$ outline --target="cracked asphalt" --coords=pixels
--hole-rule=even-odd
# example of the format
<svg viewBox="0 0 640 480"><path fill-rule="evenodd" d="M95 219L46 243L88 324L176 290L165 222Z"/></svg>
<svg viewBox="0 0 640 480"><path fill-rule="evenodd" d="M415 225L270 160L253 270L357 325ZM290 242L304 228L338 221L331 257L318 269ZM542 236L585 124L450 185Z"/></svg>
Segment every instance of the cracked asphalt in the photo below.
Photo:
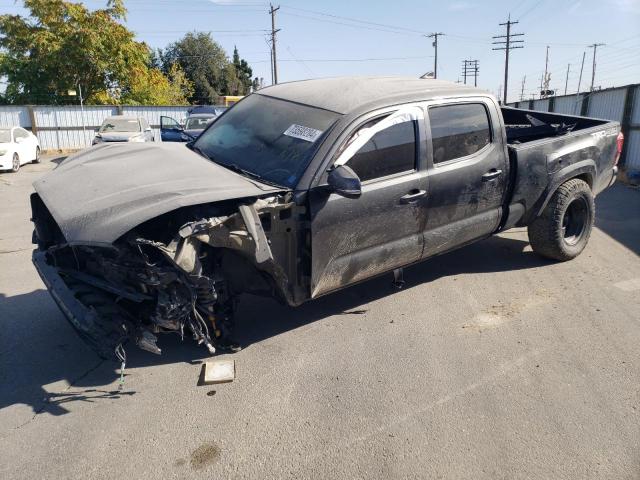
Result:
<svg viewBox="0 0 640 480"><path fill-rule="evenodd" d="M575 261L554 264L532 254L524 230L516 229L406 270L404 290L393 291L386 276L293 309L259 298L245 297L239 315L239 338L246 348L235 356L237 380L225 385L197 386L202 361L208 359L205 349L171 335L161 339L162 357L129 348L124 389L118 390L118 365L100 361L74 334L49 296L31 264L30 183L56 164L49 161L23 167L19 173L0 175L0 479L225 478L303 478L640 479L640 190L618 185L598 197L597 227L585 252Z"/></svg>

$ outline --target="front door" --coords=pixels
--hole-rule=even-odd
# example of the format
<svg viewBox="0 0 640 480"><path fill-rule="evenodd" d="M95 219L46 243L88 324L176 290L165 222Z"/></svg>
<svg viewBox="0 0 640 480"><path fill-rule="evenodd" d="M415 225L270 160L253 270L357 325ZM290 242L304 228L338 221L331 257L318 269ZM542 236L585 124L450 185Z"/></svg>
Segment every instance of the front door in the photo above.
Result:
<svg viewBox="0 0 640 480"><path fill-rule="evenodd" d="M423 245L422 230L425 219L426 176L419 170L420 160L424 153L419 141L422 110L416 109L420 115L394 117L394 113L375 118L357 128L345 145L357 146L347 160L340 162L341 155L335 164L346 164L361 178L363 192L359 198L346 198L334 193L330 194L320 188L311 191L312 273L311 298L419 260ZM369 135L361 136L369 128ZM359 137L360 143L353 141Z"/></svg>
<svg viewBox="0 0 640 480"><path fill-rule="evenodd" d="M425 238L424 258L440 253L489 235L495 231L499 225L508 177L508 162L498 121L498 115L495 105L489 100L483 98L476 101L466 99L462 102L439 102L428 107L428 141L431 151L428 175L429 182L428 203L429 214L424 234Z"/></svg>
<svg viewBox="0 0 640 480"><path fill-rule="evenodd" d="M160 116L160 122L161 140L165 142L184 142L186 137L183 133L183 129L181 125L174 119L170 117L166 116Z"/></svg>

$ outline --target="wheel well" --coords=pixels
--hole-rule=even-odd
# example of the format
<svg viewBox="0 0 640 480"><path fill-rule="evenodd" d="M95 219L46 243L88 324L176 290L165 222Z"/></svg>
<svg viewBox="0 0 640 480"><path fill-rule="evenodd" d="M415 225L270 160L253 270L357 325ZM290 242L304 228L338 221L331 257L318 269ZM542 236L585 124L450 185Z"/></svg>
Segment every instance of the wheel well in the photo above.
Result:
<svg viewBox="0 0 640 480"><path fill-rule="evenodd" d="M577 179L581 180L588 184L588 185L592 190L593 188L593 178L591 174L587 173L583 173L572 178L566 180L564 183L574 178Z"/></svg>

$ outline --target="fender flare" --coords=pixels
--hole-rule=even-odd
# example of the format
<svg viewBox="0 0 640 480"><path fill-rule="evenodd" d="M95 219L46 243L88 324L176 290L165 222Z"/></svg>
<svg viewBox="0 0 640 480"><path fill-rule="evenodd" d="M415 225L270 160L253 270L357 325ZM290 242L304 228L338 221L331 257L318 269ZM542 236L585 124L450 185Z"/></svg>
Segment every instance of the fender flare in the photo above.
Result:
<svg viewBox="0 0 640 480"><path fill-rule="evenodd" d="M551 174L546 194L543 201L537 209L533 219L540 216L559 187L567 181L577 177L584 177L592 190L597 174L596 162L592 159L587 159L575 163Z"/></svg>

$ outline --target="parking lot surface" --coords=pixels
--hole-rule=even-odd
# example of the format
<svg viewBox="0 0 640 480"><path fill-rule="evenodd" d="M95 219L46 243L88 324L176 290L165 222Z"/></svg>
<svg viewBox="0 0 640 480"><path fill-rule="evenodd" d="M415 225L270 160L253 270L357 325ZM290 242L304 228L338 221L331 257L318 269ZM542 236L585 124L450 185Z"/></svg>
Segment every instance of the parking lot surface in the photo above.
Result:
<svg viewBox="0 0 640 480"><path fill-rule="evenodd" d="M162 357L129 346L124 389L118 390L118 365L101 360L79 340L49 296L30 261L32 246L29 201L31 182L55 166L56 158L23 167L19 173L0 175L0 479L67 478L275 478L460 478L639 479L640 475L640 190L618 185L597 197L597 223L586 251L574 261L556 264L533 255L524 229L517 229L405 270L406 288L394 291L389 275L292 309L266 299L244 297L239 314L238 336L245 349L229 357L236 361L236 380L229 384L197 386L202 361L208 358L205 349L171 335L161 338Z"/></svg>

